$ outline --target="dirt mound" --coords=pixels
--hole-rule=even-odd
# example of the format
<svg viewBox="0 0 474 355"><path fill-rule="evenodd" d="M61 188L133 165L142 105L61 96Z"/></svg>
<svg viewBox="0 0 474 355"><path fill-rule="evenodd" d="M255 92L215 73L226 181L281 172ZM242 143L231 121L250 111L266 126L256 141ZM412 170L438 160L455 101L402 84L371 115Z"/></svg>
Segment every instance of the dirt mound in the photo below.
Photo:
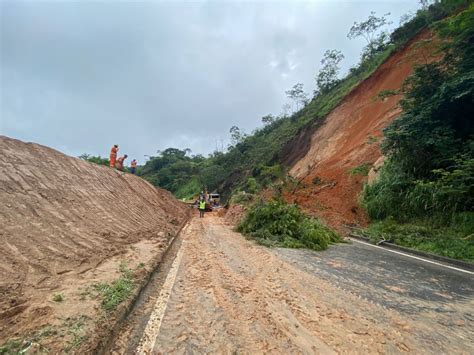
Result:
<svg viewBox="0 0 474 355"><path fill-rule="evenodd" d="M0 335L0 345L9 339L26 336L35 330L45 327L55 327L56 334L63 332L64 342L77 340L76 334L70 335L68 330L60 330L63 326L76 329L74 321L81 318L81 327L94 326L101 301L83 293L94 283L111 281L117 278L120 262L127 262L131 268L147 269L158 254L165 249L169 242L188 218L188 208L169 193L155 188L141 178L67 156L49 148L0 136ZM63 297L63 302L52 302L55 294ZM65 350L54 343L49 350L60 351Z"/></svg>
<svg viewBox="0 0 474 355"><path fill-rule="evenodd" d="M238 204L234 204L229 206L229 208L225 210L225 214L224 218L225 222L226 223L233 226L237 226L241 221L244 217L247 211L247 207L243 205Z"/></svg>
<svg viewBox="0 0 474 355"><path fill-rule="evenodd" d="M293 164L289 173L301 181L301 187L294 192L285 196L288 200L297 202L308 212L322 217L332 226L343 232L343 225L350 224L364 225L367 221L364 213L358 205L358 196L366 179L366 173L381 156L380 145L382 130L401 113L397 105L401 96L394 96L383 99L376 97L382 90L397 90L416 64L434 60L432 34L426 30L412 40L406 47L396 52L367 79L357 86L327 117L324 123L317 129L309 127L313 132L308 146L308 138L292 144L294 152L290 156L297 156L302 152L306 152L303 157Z"/></svg>

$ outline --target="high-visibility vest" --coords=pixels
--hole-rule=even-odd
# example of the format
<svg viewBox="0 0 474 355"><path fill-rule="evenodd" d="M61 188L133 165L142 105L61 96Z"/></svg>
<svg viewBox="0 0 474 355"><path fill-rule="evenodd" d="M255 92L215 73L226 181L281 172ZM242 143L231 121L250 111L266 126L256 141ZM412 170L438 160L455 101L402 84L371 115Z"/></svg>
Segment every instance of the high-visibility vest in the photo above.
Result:
<svg viewBox="0 0 474 355"><path fill-rule="evenodd" d="M205 209L206 204L205 201L201 201L199 204L199 209Z"/></svg>

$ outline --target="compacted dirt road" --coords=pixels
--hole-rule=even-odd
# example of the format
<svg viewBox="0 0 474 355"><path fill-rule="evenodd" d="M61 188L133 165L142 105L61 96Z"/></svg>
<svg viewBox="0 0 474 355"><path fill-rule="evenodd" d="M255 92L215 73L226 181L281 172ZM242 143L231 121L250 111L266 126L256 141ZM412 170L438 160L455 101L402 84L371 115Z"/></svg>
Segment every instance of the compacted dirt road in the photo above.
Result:
<svg viewBox="0 0 474 355"><path fill-rule="evenodd" d="M334 246L327 252L315 253L303 250L268 249L246 239L225 224L223 218L208 213L204 219L194 218L184 230L155 292L146 292L110 349L112 353L330 353L392 353L405 352L428 353L471 353L473 324L472 275L414 260L394 254L386 255L374 248L346 244ZM395 257L397 267L404 263L408 279L421 270L427 274L433 272L433 281L425 280L419 283L421 288L431 285L427 293L439 292L439 299L428 297L418 302L418 289L398 300L404 304L411 298L409 310L397 306L398 292L408 285L403 277L377 284L382 275L374 271L372 276L370 264L376 262L385 263L388 270ZM356 267L365 265L365 280L359 275L352 280L350 268L344 273L339 272L343 266L342 257L349 263L355 263L354 274L362 271ZM465 285L454 289L449 287L451 281ZM376 302L384 289L385 302ZM366 294L375 294L372 299ZM417 282L410 286L416 288Z"/></svg>

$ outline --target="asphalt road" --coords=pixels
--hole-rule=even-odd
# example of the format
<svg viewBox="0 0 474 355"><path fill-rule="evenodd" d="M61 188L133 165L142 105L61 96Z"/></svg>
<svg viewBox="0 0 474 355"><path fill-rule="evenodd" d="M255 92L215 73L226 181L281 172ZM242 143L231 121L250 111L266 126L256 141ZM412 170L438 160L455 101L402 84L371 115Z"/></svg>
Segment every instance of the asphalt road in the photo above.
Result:
<svg viewBox="0 0 474 355"><path fill-rule="evenodd" d="M354 241L349 244L332 245L328 250L321 252L299 249L275 249L276 254L303 271L316 274L339 288L356 295L372 303L405 315L406 319L419 321L431 325L430 331L420 332L417 337L423 337L425 341L431 338L442 343L445 337L453 337L465 341L469 338L474 345L474 276L472 272L465 272L434 263L407 256L360 242Z"/></svg>
<svg viewBox="0 0 474 355"><path fill-rule="evenodd" d="M328 250L321 252L315 252L308 250L286 249L278 249L277 253L289 261L308 272L313 272L337 285L379 305L410 314L419 312L423 310L431 310L439 312L449 312L453 302L465 302L473 299L474 293L474 275L443 266L402 255L383 248L376 248L357 241L350 244L342 244L331 246ZM474 316L466 313L466 317Z"/></svg>

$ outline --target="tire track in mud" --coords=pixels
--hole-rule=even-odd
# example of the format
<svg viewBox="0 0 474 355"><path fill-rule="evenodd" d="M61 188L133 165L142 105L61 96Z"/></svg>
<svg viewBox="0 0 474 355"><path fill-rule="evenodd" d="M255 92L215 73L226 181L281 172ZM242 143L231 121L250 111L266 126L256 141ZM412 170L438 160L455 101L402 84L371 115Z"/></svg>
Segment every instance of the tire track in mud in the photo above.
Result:
<svg viewBox="0 0 474 355"><path fill-rule="evenodd" d="M153 353L193 352L220 353L242 352L247 353L275 352L280 353L329 353L349 351L379 352L407 350L418 347L414 339L398 325L401 320L397 314L380 308L334 287L323 280L294 268L274 255L272 251L246 240L239 234L232 232L229 226L224 225L221 219L208 213L204 219L195 218L183 236L183 260L162 322Z"/></svg>
<svg viewBox="0 0 474 355"><path fill-rule="evenodd" d="M128 323L127 327L135 330L124 333L117 342L113 354L154 353L305 353L396 353L403 352L430 353L438 352L467 353L468 346L462 331L456 336L444 336L438 326L436 333L431 335L426 332L432 320L429 316L415 318L360 297L357 293L341 288L341 279L333 280L313 269L305 271L279 255L278 251L259 246L233 231L218 217L207 213L204 219L194 218L179 237L179 245L175 246L171 259L163 269L160 284L147 294L148 300ZM145 330L168 269L179 250L182 255L182 260L156 337L152 351L137 348ZM372 286L360 284L362 288Z"/></svg>

